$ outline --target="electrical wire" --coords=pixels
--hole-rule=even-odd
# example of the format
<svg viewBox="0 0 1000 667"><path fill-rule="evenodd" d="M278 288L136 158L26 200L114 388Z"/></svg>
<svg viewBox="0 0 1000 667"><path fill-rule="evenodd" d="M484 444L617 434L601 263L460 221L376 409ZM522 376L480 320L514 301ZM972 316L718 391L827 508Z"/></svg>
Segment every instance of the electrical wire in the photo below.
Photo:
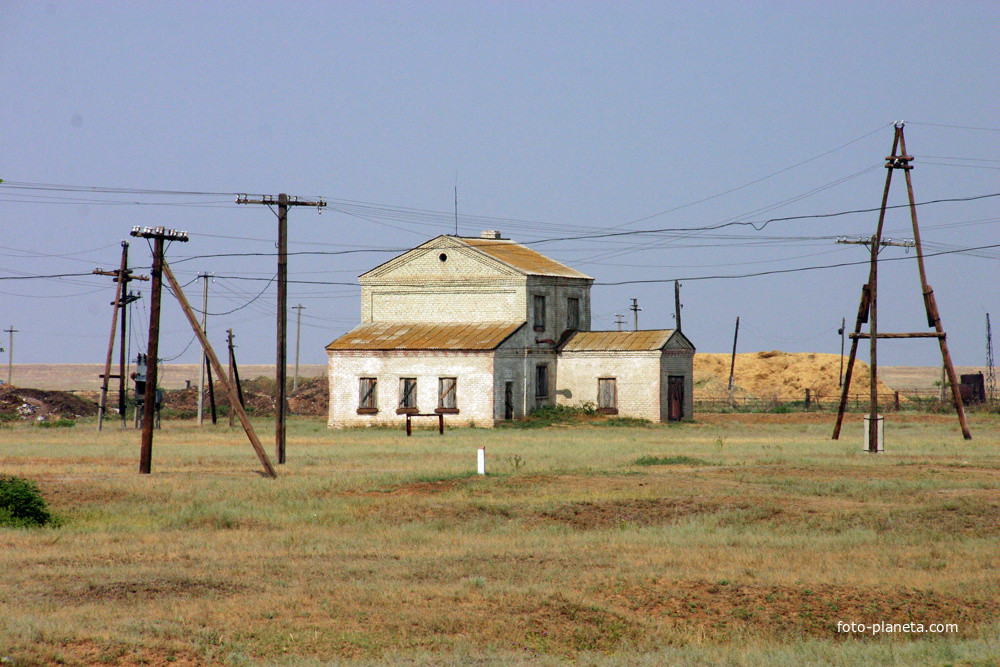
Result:
<svg viewBox="0 0 1000 667"><path fill-rule="evenodd" d="M593 286L617 286L633 284L654 284L678 281L695 281L721 279L739 279L781 274L795 273L871 264L869 260L784 269L778 269L744 274L693 276L658 279L647 279L610 282L594 282ZM978 247L943 251L932 253L922 253L923 258L962 253L994 248L1000 248L1000 244L992 244ZM882 262L893 261L904 261L916 259L915 256L887 258L881 260Z"/></svg>

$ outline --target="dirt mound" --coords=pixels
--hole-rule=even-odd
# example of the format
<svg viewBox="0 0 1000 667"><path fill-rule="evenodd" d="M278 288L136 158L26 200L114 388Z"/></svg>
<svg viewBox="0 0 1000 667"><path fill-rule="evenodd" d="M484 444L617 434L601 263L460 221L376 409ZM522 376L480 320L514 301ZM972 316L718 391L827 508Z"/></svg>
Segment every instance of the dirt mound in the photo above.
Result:
<svg viewBox="0 0 1000 667"><path fill-rule="evenodd" d="M736 354L734 374L735 397L741 399L752 398L781 401L803 401L807 387L814 399L836 399L840 393L841 355L822 353L786 353L778 351ZM720 399L729 397L728 382L732 357L724 353L696 353L694 359L694 400ZM851 382L851 394L867 395L870 390L870 370L867 364L856 359ZM879 380L876 387L879 393L892 393L892 389Z"/></svg>
<svg viewBox="0 0 1000 667"><path fill-rule="evenodd" d="M100 406L96 403L67 392L22 388L7 385L0 388L0 420L8 421L16 419L42 421L64 419L74 419L79 417L96 415Z"/></svg>
<svg viewBox="0 0 1000 667"><path fill-rule="evenodd" d="M325 377L302 379L301 377L297 390L292 392L288 400L289 410L292 414L308 416L326 416L329 412L329 380Z"/></svg>
<svg viewBox="0 0 1000 667"><path fill-rule="evenodd" d="M329 409L329 387L325 377L300 379L298 388L293 392L288 392L289 414L307 416L325 416ZM249 414L259 416L273 416L275 412L275 382L273 378L259 377L251 379L240 379L246 409ZM198 392L196 386L181 390L165 391L163 409L175 417L190 418L197 415ZM214 386L216 407L224 414L228 414L229 402L228 397L220 383L216 382ZM210 401L207 387L203 403L204 414L210 414Z"/></svg>

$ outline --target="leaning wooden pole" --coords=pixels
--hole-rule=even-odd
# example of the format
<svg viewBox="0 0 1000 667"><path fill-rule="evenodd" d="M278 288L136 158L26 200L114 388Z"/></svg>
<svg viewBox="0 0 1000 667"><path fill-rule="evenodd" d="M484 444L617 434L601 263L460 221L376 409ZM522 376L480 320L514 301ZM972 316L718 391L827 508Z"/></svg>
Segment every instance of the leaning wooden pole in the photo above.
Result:
<svg viewBox="0 0 1000 667"><path fill-rule="evenodd" d="M199 340L218 378L228 393L231 406L235 409L249 439L269 477L276 478L276 472L261 443L255 432L248 416L245 411L239 403L237 394L233 386L228 380L218 359L205 334L201 329L196 317L181 289L168 264L163 261L162 270Z"/></svg>
<svg viewBox="0 0 1000 667"><path fill-rule="evenodd" d="M839 439L840 433L848 399L848 395L857 351L860 331L862 326L868 320L869 300L869 287L866 283L862 289L862 295L854 333L851 337L851 346L841 390L841 396L836 423L832 437L835 440Z"/></svg>
<svg viewBox="0 0 1000 667"><path fill-rule="evenodd" d="M934 328L937 333L944 366L946 370L951 387L953 402L958 416L964 439L968 440L972 438L970 429L967 422L961 397L959 383L947 344L943 327L932 289L927 282L917 218L916 206L914 197L910 172L912 166L907 163L904 169L917 260L923 298L929 326ZM897 129L902 155L908 160L903 129L900 125Z"/></svg>
<svg viewBox="0 0 1000 667"><path fill-rule="evenodd" d="M894 170L892 161L887 159L886 167L887 174L876 232L871 241L873 245L873 258L871 262L868 281L863 287L861 302L850 355L842 389L841 400L838 410L838 416L832 437L835 441L839 438L844 414L846 407L855 356L857 348L857 336L860 332L861 323L867 322L876 270L877 253L880 246L892 176ZM895 157L901 136L900 128L896 127L891 152ZM870 381L874 387L877 380L871 372Z"/></svg>

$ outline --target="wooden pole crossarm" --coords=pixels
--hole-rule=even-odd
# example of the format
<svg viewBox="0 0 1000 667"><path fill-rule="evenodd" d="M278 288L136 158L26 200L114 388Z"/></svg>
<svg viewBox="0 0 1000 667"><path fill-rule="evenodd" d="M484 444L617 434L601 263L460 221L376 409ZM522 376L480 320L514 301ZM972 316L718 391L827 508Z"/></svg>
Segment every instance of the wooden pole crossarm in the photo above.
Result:
<svg viewBox="0 0 1000 667"><path fill-rule="evenodd" d="M269 477L276 478L276 472L261 444L245 411L241 406L236 392L223 370L221 365L186 298L179 284L167 263L163 261L162 270L192 327L200 341L207 356L220 381L229 395L230 404L237 413L251 443Z"/></svg>

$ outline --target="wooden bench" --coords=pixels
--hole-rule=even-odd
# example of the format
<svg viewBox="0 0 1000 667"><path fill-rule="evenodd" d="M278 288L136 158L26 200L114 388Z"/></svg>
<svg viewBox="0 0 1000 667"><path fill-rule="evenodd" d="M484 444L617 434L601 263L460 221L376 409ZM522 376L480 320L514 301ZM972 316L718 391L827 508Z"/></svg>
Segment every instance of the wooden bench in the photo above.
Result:
<svg viewBox="0 0 1000 667"><path fill-rule="evenodd" d="M406 412L405 428L407 436L412 436L412 423L411 421L413 417L438 417L438 424L439 436L444 434L444 413L418 413Z"/></svg>

